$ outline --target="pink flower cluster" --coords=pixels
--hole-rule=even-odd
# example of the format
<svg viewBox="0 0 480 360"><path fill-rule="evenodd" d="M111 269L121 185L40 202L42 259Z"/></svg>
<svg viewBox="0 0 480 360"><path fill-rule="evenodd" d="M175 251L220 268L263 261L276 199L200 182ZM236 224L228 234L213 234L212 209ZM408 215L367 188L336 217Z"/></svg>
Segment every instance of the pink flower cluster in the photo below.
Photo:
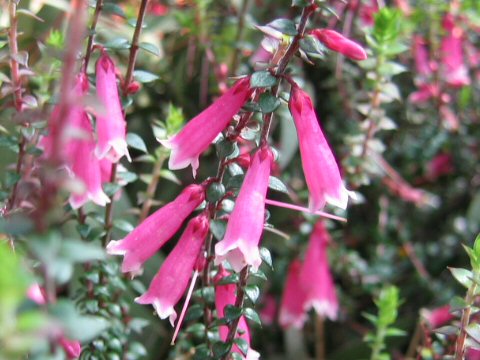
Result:
<svg viewBox="0 0 480 360"><path fill-rule="evenodd" d="M472 51L474 48L469 42L459 24L459 19L456 19L452 14L448 13L444 17L442 23L444 34L440 42L439 54L438 59L434 58L432 54L429 50L427 41L420 35L414 35L413 40L412 49L414 57L416 73L417 75L416 82L418 90L412 93L409 98L412 103L417 104L421 104L435 98L439 104L440 115L446 127L452 130L458 129L460 122L450 106L451 97L447 92L448 88L457 89L470 85L471 81L469 74L469 67L477 65L480 60L480 54L476 51Z"/></svg>
<svg viewBox="0 0 480 360"><path fill-rule="evenodd" d="M279 316L279 322L281 326L287 328L291 326L297 328L302 328L307 318L307 312L313 308L316 313L322 317L327 317L332 320L337 319L338 307L338 301L332 276L330 271L327 253L327 248L331 239L322 221L318 221L315 226L310 238L308 247L303 262L298 259L293 260L289 268L282 299Z"/></svg>
<svg viewBox="0 0 480 360"><path fill-rule="evenodd" d="M90 116L82 101L88 93L89 86L86 74L82 73L77 76L75 86L72 90L74 97L78 102L71 106L63 121L66 125L63 134L58 134L57 130L59 113L58 107L53 110L51 120L49 124L49 134L41 139L40 144L44 151L44 158L52 157L52 146L55 136L60 136L64 149L63 159L69 174L83 185L80 190L72 193L69 200L72 208L79 208L90 200L99 205L103 206L110 201L102 189L102 184L110 181L110 167L125 155L130 161L126 140L126 123L119 97L115 73L115 66L108 54L104 51L97 62L96 71L96 95L102 106L96 115L96 134L93 128Z"/></svg>

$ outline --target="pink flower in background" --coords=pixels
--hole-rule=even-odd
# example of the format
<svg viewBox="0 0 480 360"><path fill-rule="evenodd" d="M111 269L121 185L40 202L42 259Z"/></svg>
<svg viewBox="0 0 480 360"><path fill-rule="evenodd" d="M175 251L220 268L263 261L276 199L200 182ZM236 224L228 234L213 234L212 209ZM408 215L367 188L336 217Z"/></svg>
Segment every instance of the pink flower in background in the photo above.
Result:
<svg viewBox="0 0 480 360"><path fill-rule="evenodd" d="M307 311L313 308L318 315L333 320L337 319L338 307L338 301L334 284L329 265L327 254L327 248L331 239L322 221L317 221L311 234L308 247L303 265L300 271L299 278L300 283L304 290L305 294L304 310Z"/></svg>
<svg viewBox="0 0 480 360"><path fill-rule="evenodd" d="M351 40L347 38L341 34L333 30L327 29L315 29L310 32L310 34L316 37L320 41L328 48L333 51L338 52L354 60L363 60L367 59L367 55L365 51L362 46Z"/></svg>
<svg viewBox="0 0 480 360"><path fill-rule="evenodd" d="M62 143L64 146L63 158L68 168L74 159L75 149L78 143L77 139L79 136L78 132L80 131L80 137L91 134L83 134L81 126L82 119L86 114L84 107L81 103L82 98L87 94L89 86L87 77L83 73L76 76L74 89L72 89L73 95L78 101L78 104L73 105L70 107L65 119L65 127L62 135L58 133L59 113L60 109L57 105L52 112L49 120L48 129L49 133L40 139L39 145L43 150L43 157L48 158L52 157L54 137L59 136L63 136Z"/></svg>
<svg viewBox="0 0 480 360"><path fill-rule="evenodd" d="M66 354L68 359L78 359L81 353L81 344L77 341L69 340L69 339L62 336L62 337L59 338L58 342L60 345L64 350Z"/></svg>
<svg viewBox="0 0 480 360"><path fill-rule="evenodd" d="M112 60L104 50L96 64L96 85L98 98L104 107L96 117L97 124L98 142L96 154L100 159L106 157L113 162L118 162L122 156L126 156L130 160L126 139L126 123L121 104L118 90L115 72L115 66Z"/></svg>
<svg viewBox="0 0 480 360"><path fill-rule="evenodd" d="M179 196L174 200L161 208L147 218L122 240L112 241L107 245L107 253L117 255L124 255L122 267L122 272L131 272L136 273L140 271L143 263L157 252L163 245L167 241L175 234L182 224L185 219L201 204L205 197L203 186L193 184L185 188Z"/></svg>
<svg viewBox="0 0 480 360"><path fill-rule="evenodd" d="M278 307L277 302L274 296L270 295L266 295L263 300L262 302L262 306L263 306L260 312L260 316L261 318L262 324L269 325L273 324L276 318L277 311Z"/></svg>
<svg viewBox="0 0 480 360"><path fill-rule="evenodd" d="M392 193L405 201L413 203L420 206L424 205L428 202L428 198L426 192L421 189L412 187L411 185L402 179L397 179L386 177L385 176L382 180L383 183Z"/></svg>
<svg viewBox="0 0 480 360"><path fill-rule="evenodd" d="M219 285L218 283L226 276L231 275L220 265L219 271L215 279L215 305L218 318L224 318L224 310L227 305L234 305L236 301L236 285L232 284ZM246 341L249 347L247 354L243 354L236 344L233 346L232 351L241 355L248 360L255 360L260 358L260 354L254 350L250 348L250 332L249 327L244 316L241 316L239 320L237 331L234 339L240 338ZM219 327L220 337L222 341L226 341L228 334L228 326L224 325Z"/></svg>
<svg viewBox="0 0 480 360"><path fill-rule="evenodd" d="M344 186L337 163L319 125L310 96L297 86L292 87L289 107L296 125L299 141L300 150L303 168L307 184L310 194L310 202L309 206L311 211L321 210L327 202L340 208L345 209L348 202L348 197L352 195Z"/></svg>
<svg viewBox="0 0 480 360"><path fill-rule="evenodd" d="M235 204L234 211L230 214L225 235L223 240L216 244L215 249L216 256L215 263L219 264L226 259L231 265L234 270L240 272L245 265L251 265L254 270L257 270L261 263L258 245L263 232L265 217L265 199L268 187L273 155L271 151L268 147L262 147L254 156L246 175Z"/></svg>
<svg viewBox="0 0 480 360"><path fill-rule="evenodd" d="M191 164L194 176L199 165L199 157L219 134L223 130L228 126L234 115L238 113L252 93L250 86L250 78L246 77L236 82L234 86L221 96L211 105L187 123L182 130L169 140L159 140L164 146L172 150L169 161L169 168L173 170L185 168Z"/></svg>
<svg viewBox="0 0 480 360"><path fill-rule="evenodd" d="M450 305L446 305L430 310L424 308L421 312L422 317L424 318L430 327L430 328L435 329L447 324L455 318L450 311L451 310Z"/></svg>
<svg viewBox="0 0 480 360"><path fill-rule="evenodd" d="M284 288L282 300L279 313L279 324L284 328L294 327L298 329L302 328L307 318L307 315L304 309L304 305L306 300L306 294L300 280L300 274L302 266L301 261L295 258L290 265L288 270L286 282Z"/></svg>
<svg viewBox="0 0 480 360"><path fill-rule="evenodd" d="M201 215L192 219L188 224L185 230L174 249L170 253L153 279L147 292L140 297L136 298L135 301L140 304L152 304L161 320L169 317L172 327L177 316L174 307L183 295L187 287L204 242L209 230L209 221L207 215ZM169 215L173 217L177 217L174 213Z"/></svg>
<svg viewBox="0 0 480 360"><path fill-rule="evenodd" d="M80 139L71 140L71 144L75 143L72 153L72 160L71 169L76 179L82 181L84 185L84 189L79 193L72 193L69 200L72 208L76 209L82 206L90 200L101 206L105 206L110 200L104 192L102 188L102 179L101 174L100 161L95 155L95 141L93 137L93 129L87 114L84 112L80 119L80 130L82 134Z"/></svg>
<svg viewBox="0 0 480 360"><path fill-rule="evenodd" d="M46 299L44 291L39 285L38 283L35 283L28 288L27 293L27 298L28 298L37 304L42 305L46 304Z"/></svg>
<svg viewBox="0 0 480 360"><path fill-rule="evenodd" d="M425 41L423 37L419 35L414 35L413 40L413 50L415 63L415 67L417 74L426 77L430 76L432 73L432 68L430 63L428 49L427 49Z"/></svg>
<svg viewBox="0 0 480 360"><path fill-rule="evenodd" d="M470 85L470 79L468 74L468 70L464 62L463 49L462 50L463 43L462 39L463 33L462 29L454 25L449 21L444 21L444 27L448 34L442 39L441 46L441 56L443 77L448 84L454 87L460 87Z"/></svg>
<svg viewBox="0 0 480 360"><path fill-rule="evenodd" d="M422 84L419 86L419 90L410 94L409 99L412 103L417 104L426 102L432 98L437 98L440 94L440 90L438 85L436 84Z"/></svg>
<svg viewBox="0 0 480 360"><path fill-rule="evenodd" d="M445 153L440 153L435 156L427 165L427 179L434 181L439 177L445 175L451 174L454 170L452 158L451 154Z"/></svg>

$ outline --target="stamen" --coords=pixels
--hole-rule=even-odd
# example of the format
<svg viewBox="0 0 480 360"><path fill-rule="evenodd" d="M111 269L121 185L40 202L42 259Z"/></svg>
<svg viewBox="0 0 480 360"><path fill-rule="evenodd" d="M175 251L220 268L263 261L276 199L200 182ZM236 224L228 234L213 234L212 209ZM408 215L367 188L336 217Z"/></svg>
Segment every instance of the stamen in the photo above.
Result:
<svg viewBox="0 0 480 360"><path fill-rule="evenodd" d="M183 307L175 329L174 334L171 341L171 345L173 346L177 337L187 309L189 304L198 275L198 271L195 271L192 277L191 281Z"/></svg>
<svg viewBox="0 0 480 360"><path fill-rule="evenodd" d="M340 221L345 222L347 222L347 219L343 217L338 216L321 211L319 211L311 212L308 208L296 205L286 203L273 200L269 199L266 199L265 202L266 204L285 208L307 213L313 213L313 214Z"/></svg>

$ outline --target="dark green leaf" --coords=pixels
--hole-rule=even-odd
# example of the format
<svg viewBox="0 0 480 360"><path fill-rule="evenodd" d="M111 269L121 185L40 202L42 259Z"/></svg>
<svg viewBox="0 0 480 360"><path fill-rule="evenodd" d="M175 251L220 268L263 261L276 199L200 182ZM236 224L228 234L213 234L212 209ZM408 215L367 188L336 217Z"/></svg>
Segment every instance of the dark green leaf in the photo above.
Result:
<svg viewBox="0 0 480 360"><path fill-rule="evenodd" d="M265 113L269 113L273 112L279 107L281 103L280 100L269 92L264 92L266 93L261 94L259 100L259 104L262 112Z"/></svg>
<svg viewBox="0 0 480 360"><path fill-rule="evenodd" d="M288 19L277 19L266 25L286 35L293 36L297 35L297 30L294 22Z"/></svg>
<svg viewBox="0 0 480 360"><path fill-rule="evenodd" d="M271 176L269 178L269 188L280 192L288 194L288 189L284 183L279 179L275 177Z"/></svg>
<svg viewBox="0 0 480 360"><path fill-rule="evenodd" d="M207 190L207 199L208 201L213 203L218 201L219 200L223 197L225 193L225 189L224 185L220 183L214 182L215 183L211 183Z"/></svg>
<svg viewBox="0 0 480 360"><path fill-rule="evenodd" d="M234 306L232 305L226 305L224 309L224 317L230 322L238 318L242 315L242 309Z"/></svg>
<svg viewBox="0 0 480 360"><path fill-rule="evenodd" d="M211 220L210 223L210 230L214 236L218 241L222 240L225 234L226 228L226 223L225 221L217 220Z"/></svg>
<svg viewBox="0 0 480 360"><path fill-rule="evenodd" d="M266 248L265 247L261 247L260 250L260 255L263 261L271 268L273 268L273 264L271 255L270 251Z"/></svg>
<svg viewBox="0 0 480 360"><path fill-rule="evenodd" d="M258 71L254 73L253 73L251 77L250 82L251 87L255 88L256 87L271 87L277 84L277 78L273 76L270 72L266 71Z"/></svg>
<svg viewBox="0 0 480 360"><path fill-rule="evenodd" d="M244 316L248 319L259 325L261 325L261 321L259 316L257 312L254 309L250 308L244 308L243 311Z"/></svg>

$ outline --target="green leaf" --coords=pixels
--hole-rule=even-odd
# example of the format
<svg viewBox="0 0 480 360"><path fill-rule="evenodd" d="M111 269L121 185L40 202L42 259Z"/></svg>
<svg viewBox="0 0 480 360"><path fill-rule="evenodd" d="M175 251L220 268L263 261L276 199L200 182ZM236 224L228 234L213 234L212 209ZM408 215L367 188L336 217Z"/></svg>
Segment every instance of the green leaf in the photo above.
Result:
<svg viewBox="0 0 480 360"><path fill-rule="evenodd" d="M290 6L303 7L301 8L306 7L310 5L310 1L306 0L292 0L292 5Z"/></svg>
<svg viewBox="0 0 480 360"><path fill-rule="evenodd" d="M92 316L83 316L78 313L73 303L66 300L61 300L56 303L49 306L49 311L53 317L55 317L63 326L65 334L68 338L82 342L88 342L95 338L110 327L110 323L104 318Z"/></svg>
<svg viewBox="0 0 480 360"><path fill-rule="evenodd" d="M232 346L232 344L228 344L220 341L221 342L215 342L212 347L213 352L215 357L218 358L220 358L226 355L230 350Z"/></svg>
<svg viewBox="0 0 480 360"><path fill-rule="evenodd" d="M260 250L260 256L263 261L271 268L273 269L273 263L270 251L265 247L261 247Z"/></svg>
<svg viewBox="0 0 480 360"><path fill-rule="evenodd" d="M134 78L141 83L147 83L152 82L160 78L159 77L159 76L149 72L141 70L135 70L134 73Z"/></svg>
<svg viewBox="0 0 480 360"><path fill-rule="evenodd" d="M113 222L113 226L118 229L123 231L127 233L129 233L134 230L134 226L129 222L123 219L115 219Z"/></svg>
<svg viewBox="0 0 480 360"><path fill-rule="evenodd" d="M476 323L470 323L466 329L467 334L477 342L480 343L480 324Z"/></svg>
<svg viewBox="0 0 480 360"><path fill-rule="evenodd" d="M215 182L211 183L207 190L207 200L210 202L214 203L221 199L224 196L225 192L225 188L223 184Z"/></svg>
<svg viewBox="0 0 480 360"><path fill-rule="evenodd" d="M238 347L243 354L245 357L249 349L250 348L248 342L244 339L239 337L235 339L234 342Z"/></svg>
<svg viewBox="0 0 480 360"><path fill-rule="evenodd" d="M215 238L220 242L223 238L225 234L226 230L226 222L221 220L211 220L210 223L210 230Z"/></svg>
<svg viewBox="0 0 480 360"><path fill-rule="evenodd" d="M250 81L250 86L254 88L257 87L271 87L277 84L277 78L267 71L257 71L252 74Z"/></svg>
<svg viewBox="0 0 480 360"><path fill-rule="evenodd" d="M395 328L388 328L386 331L386 336L393 336L391 337L400 336L405 336L406 334L407 333L403 330Z"/></svg>
<svg viewBox="0 0 480 360"><path fill-rule="evenodd" d="M245 287L245 293L250 300L254 303L257 301L260 294L259 286L251 284Z"/></svg>
<svg viewBox="0 0 480 360"><path fill-rule="evenodd" d="M445 335L449 336L458 334L459 330L457 327L450 325L446 326L444 326L433 330L434 332Z"/></svg>
<svg viewBox="0 0 480 360"><path fill-rule="evenodd" d="M161 55L160 49L155 45L151 43L143 42L139 44L139 47L148 52L156 56L160 57Z"/></svg>
<svg viewBox="0 0 480 360"><path fill-rule="evenodd" d="M230 141L226 139L221 139L223 140L218 141L215 145L218 157L223 158L227 157L228 156L234 152L235 150L236 143Z"/></svg>
<svg viewBox="0 0 480 360"><path fill-rule="evenodd" d="M230 322L234 320L239 318L242 314L242 309L234 306L232 305L226 305L224 309L224 317Z"/></svg>
<svg viewBox="0 0 480 360"><path fill-rule="evenodd" d="M472 280L473 276L472 272L466 269L460 268L456 268L448 267L448 268L456 280L462 285L467 288L469 288L472 284Z"/></svg>
<svg viewBox="0 0 480 360"><path fill-rule="evenodd" d="M104 44L104 47L108 49L115 49L117 50L128 49L130 48L130 44L128 39L122 38L116 38Z"/></svg>
<svg viewBox="0 0 480 360"><path fill-rule="evenodd" d="M194 320L200 319L204 314L204 309L202 305L198 304L195 304L190 306L185 317L185 322L188 322Z"/></svg>
<svg viewBox="0 0 480 360"><path fill-rule="evenodd" d="M146 145L143 139L138 135L134 133L128 133L126 138L127 144L131 147L145 153L149 152L148 151Z"/></svg>
<svg viewBox="0 0 480 360"><path fill-rule="evenodd" d="M79 262L81 263L89 261L98 260L103 260L106 256L105 252L102 247L96 244L92 243L86 243L81 241L75 240L63 240L61 248L59 255L64 258L73 262Z"/></svg>
<svg viewBox="0 0 480 360"><path fill-rule="evenodd" d="M233 273L221 279L218 283L218 285L222 285L235 284L239 282L239 274L235 273Z"/></svg>
<svg viewBox="0 0 480 360"><path fill-rule="evenodd" d="M126 19L126 15L123 10L119 5L112 3L104 3L102 11L106 14L113 14L121 17L125 19Z"/></svg>
<svg viewBox="0 0 480 360"><path fill-rule="evenodd" d="M279 99L269 92L264 92L266 93L261 94L259 99L259 103L262 113L269 113L273 112L279 107L281 103Z"/></svg>
<svg viewBox="0 0 480 360"><path fill-rule="evenodd" d="M269 178L269 188L283 193L288 194L288 189L284 183L279 179L275 177L271 176Z"/></svg>
<svg viewBox="0 0 480 360"><path fill-rule="evenodd" d="M248 319L259 325L261 325L261 321L259 316L257 312L254 309L250 308L245 308L243 311L244 316Z"/></svg>
<svg viewBox="0 0 480 360"><path fill-rule="evenodd" d="M297 30L294 22L288 19L277 19L266 25L286 35L293 36L297 35Z"/></svg>

